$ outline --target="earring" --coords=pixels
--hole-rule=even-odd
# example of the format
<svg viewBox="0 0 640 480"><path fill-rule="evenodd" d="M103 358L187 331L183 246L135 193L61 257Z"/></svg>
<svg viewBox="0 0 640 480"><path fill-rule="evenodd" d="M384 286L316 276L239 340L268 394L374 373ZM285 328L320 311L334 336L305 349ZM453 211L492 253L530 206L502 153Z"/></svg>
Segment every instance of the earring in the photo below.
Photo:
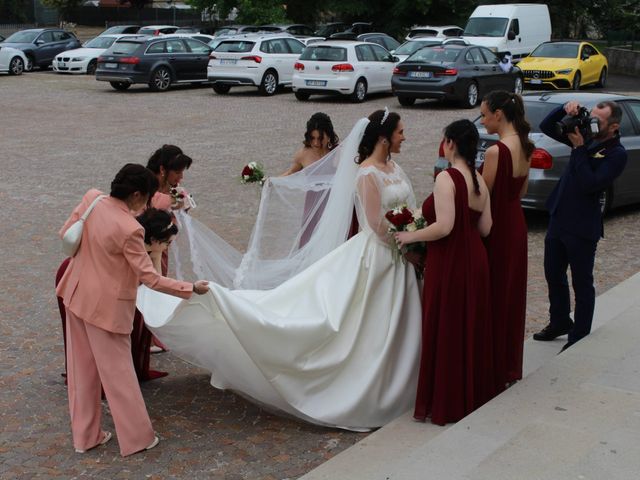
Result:
<svg viewBox="0 0 640 480"><path fill-rule="evenodd" d="M387 143L388 143L386 139L383 139L382 142L385 146Z"/></svg>

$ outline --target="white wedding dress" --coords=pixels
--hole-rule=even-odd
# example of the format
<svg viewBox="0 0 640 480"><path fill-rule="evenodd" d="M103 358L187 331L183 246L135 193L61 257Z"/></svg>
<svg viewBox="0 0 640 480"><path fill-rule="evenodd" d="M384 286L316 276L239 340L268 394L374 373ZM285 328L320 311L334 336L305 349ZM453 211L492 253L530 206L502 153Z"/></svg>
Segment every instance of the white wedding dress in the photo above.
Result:
<svg viewBox="0 0 640 480"><path fill-rule="evenodd" d="M355 167L355 177L348 181L356 192L355 201L361 232L272 289L233 289L211 282L210 293L183 300L140 287L138 305L152 331L180 358L211 371L211 383L214 387L233 390L268 408L273 408L313 423L355 430L363 430L382 426L411 408L415 399L421 332L421 306L417 280L412 266L393 258L384 212L401 204L415 208L415 200L410 183L399 166L391 162L392 172L386 173L374 167ZM325 208L331 211L331 198Z"/></svg>

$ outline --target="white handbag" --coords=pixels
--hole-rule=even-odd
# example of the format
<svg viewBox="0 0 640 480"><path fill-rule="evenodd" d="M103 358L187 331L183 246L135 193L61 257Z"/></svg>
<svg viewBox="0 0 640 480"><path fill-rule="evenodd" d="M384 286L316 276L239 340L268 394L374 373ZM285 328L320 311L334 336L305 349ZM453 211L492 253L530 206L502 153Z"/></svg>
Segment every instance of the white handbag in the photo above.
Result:
<svg viewBox="0 0 640 480"><path fill-rule="evenodd" d="M106 195L99 195L90 205L78 221L77 221L70 226L62 237L62 247L63 251L67 256L71 257L75 255L81 243L84 223L88 216L99 201L106 197Z"/></svg>

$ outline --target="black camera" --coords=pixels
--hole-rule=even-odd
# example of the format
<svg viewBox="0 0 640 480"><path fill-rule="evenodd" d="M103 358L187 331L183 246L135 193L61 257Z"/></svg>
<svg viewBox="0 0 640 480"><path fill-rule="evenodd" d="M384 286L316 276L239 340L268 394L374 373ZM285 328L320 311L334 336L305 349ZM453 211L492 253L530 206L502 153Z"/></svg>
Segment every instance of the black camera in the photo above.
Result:
<svg viewBox="0 0 640 480"><path fill-rule="evenodd" d="M585 140L589 139L597 135L600 131L598 118L595 117L591 117L589 110L585 107L581 106L578 111L578 114L574 116L568 116L559 122L556 123L556 133L560 136L565 136L569 133L574 133L576 127Z"/></svg>

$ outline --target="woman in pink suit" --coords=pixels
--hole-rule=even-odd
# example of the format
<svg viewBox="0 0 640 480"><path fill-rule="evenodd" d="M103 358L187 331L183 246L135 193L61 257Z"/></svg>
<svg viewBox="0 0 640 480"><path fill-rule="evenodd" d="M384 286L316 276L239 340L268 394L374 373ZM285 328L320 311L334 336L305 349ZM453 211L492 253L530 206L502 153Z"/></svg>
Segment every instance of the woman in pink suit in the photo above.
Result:
<svg viewBox="0 0 640 480"><path fill-rule="evenodd" d="M487 149L484 162L480 169L491 194L492 230L486 242L491 276L491 304L493 323L494 366L498 392L504 390L506 386L522 378L523 350L525 327L528 253L527 248L527 226L520 200L527 190L530 161L534 146L528 136L530 127L525 118L524 106L521 97L511 92L496 90L485 96L481 105L481 122L489 134L499 134L499 141Z"/></svg>
<svg viewBox="0 0 640 480"><path fill-rule="evenodd" d="M140 282L153 289L183 298L189 298L193 293L202 294L208 291L207 281L199 281L193 284L163 277L155 271L144 244L144 230L130 212L142 210L156 189L158 184L152 173L141 165L127 164L118 173L112 183L110 195L99 201L85 222L81 245L58 284L57 295L63 299L67 318L66 331L69 404L74 447L79 454L104 443L111 438L111 434L101 430L101 383L110 407L122 455L126 456L155 446L158 442L149 419L133 366L130 347L130 338L134 314L137 288ZM60 231L61 236L79 219L100 192L93 189L87 192Z"/></svg>

